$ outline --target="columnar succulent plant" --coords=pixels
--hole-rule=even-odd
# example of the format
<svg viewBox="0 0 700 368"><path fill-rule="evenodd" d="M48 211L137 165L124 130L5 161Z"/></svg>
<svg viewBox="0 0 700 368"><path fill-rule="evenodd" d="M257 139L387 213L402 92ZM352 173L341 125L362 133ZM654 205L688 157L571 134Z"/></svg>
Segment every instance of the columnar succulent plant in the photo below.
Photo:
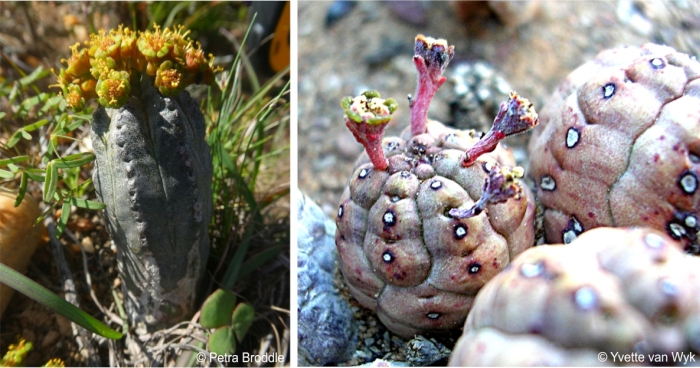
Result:
<svg viewBox="0 0 700 368"><path fill-rule="evenodd" d="M570 242L585 230L602 226L647 226L663 231L683 244L688 252L700 255L700 192L698 188L700 173L700 62L670 47L648 44L641 47L628 47L602 51L594 61L584 64L569 75L541 111L542 128L534 130L530 146L530 173L537 184L537 194L544 207L544 223L547 243Z"/></svg>
<svg viewBox="0 0 700 368"><path fill-rule="evenodd" d="M339 253L341 271L352 294L363 306L377 311L379 318L390 330L404 337L430 332L443 332L461 325L476 293L483 284L506 266L514 256L534 244L534 206L531 193L518 182L523 170L508 168L515 164L512 154L497 141L537 124L537 116L528 101L512 93L509 101L502 104L492 130L482 138L478 132L454 130L427 118L428 107L435 93L445 80L442 74L453 55L453 48L445 42L420 35L416 38L414 62L418 71L418 88L415 96L409 99L412 123L401 136L383 139L383 131L397 105L393 99L383 100L378 92L370 91L354 98L348 97L342 100L346 124L367 151L356 162L355 171L342 197L337 215L336 243Z"/></svg>
<svg viewBox="0 0 700 368"><path fill-rule="evenodd" d="M597 354L604 352L610 363L625 363L614 359L615 354L641 354L648 364L652 354L666 357L665 365L684 362L670 360L681 353L700 353L700 258L685 255L679 244L663 233L647 228L626 229L614 228L598 228L585 233L568 245L548 245L535 247L522 253L502 272L489 281L477 295L466 322L463 334L453 351L449 364L458 366L513 365L600 365L604 360Z"/></svg>
<svg viewBox="0 0 700 368"><path fill-rule="evenodd" d="M212 165L210 152L205 140L205 122L197 104L183 88L187 85L201 80L210 81L216 70L197 44L193 44L182 28L148 31L137 34L125 28L94 34L82 50L75 44L67 67L59 72L58 80L69 106L78 110L83 109L90 98L98 98L100 105L93 115L91 136L96 158L93 180L99 198L105 203L108 229L118 249L119 268L127 311L131 325L144 329L158 328L181 320L192 312L198 285L204 271L209 249L208 227L212 211Z"/></svg>

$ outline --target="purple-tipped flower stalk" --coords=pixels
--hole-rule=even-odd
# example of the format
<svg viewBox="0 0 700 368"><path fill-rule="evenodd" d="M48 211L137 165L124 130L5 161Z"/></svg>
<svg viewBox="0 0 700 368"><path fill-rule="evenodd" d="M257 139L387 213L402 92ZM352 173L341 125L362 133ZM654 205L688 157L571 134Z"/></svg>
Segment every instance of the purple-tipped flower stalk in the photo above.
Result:
<svg viewBox="0 0 700 368"><path fill-rule="evenodd" d="M444 71L454 55L454 46L448 46L447 41L443 39L435 39L418 35L415 40L415 53L413 59L418 72L418 86L414 97L409 99L409 103L411 110L411 135L415 136L426 132L426 125L428 109L435 94L447 78L442 75Z"/></svg>
<svg viewBox="0 0 700 368"><path fill-rule="evenodd" d="M350 129L357 141L363 145L372 163L377 170L386 170L388 167L388 161L384 153L382 146L382 140L386 126L391 119L391 116L397 107L397 102L391 98L385 100L380 98L380 94L375 91L367 91L354 98L350 97L346 97L341 100L341 106L345 113L344 117L347 127Z"/></svg>
<svg viewBox="0 0 700 368"><path fill-rule="evenodd" d="M490 152L494 150L500 141L507 137L521 133L533 128L538 124L538 116L532 104L526 99L519 96L515 91L511 91L509 100L501 103L499 111L496 116L492 127L488 133L466 152L461 166L467 167L472 165L482 154Z"/></svg>
<svg viewBox="0 0 700 368"><path fill-rule="evenodd" d="M520 199L523 190L518 179L524 177L524 171L522 167L517 167L510 169L496 164L490 169L488 178L485 181L481 196L474 206L466 210L462 210L454 208L449 211L449 215L455 218L469 218L479 215L485 208L489 204L495 204L505 202L511 198Z"/></svg>

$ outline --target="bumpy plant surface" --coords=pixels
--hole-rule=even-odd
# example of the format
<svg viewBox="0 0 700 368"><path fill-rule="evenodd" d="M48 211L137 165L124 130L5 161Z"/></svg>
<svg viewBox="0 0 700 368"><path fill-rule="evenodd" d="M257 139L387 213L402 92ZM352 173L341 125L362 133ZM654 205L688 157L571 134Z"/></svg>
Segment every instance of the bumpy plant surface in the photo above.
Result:
<svg viewBox="0 0 700 368"><path fill-rule="evenodd" d="M124 27L92 35L82 49L78 43L72 47L72 55L58 74L58 83L69 107L81 111L90 99L97 98L100 105L94 112L91 127L91 138L95 154L93 180L97 196L106 205L106 220L111 237L118 250L119 269L126 309L131 325L141 330L151 330L180 321L192 313L199 284L204 272L209 251L208 228L212 214L212 158L205 137L206 125L199 106L184 89L188 84L213 81L212 56L205 57L200 45L191 41L182 27L161 29L156 25L154 31L134 32Z"/></svg>
<svg viewBox="0 0 700 368"><path fill-rule="evenodd" d="M537 124L537 116L531 104L514 93L501 106L493 128L487 134L451 129L438 122L426 119L431 98L446 79L441 75L453 55L453 48L444 41L417 36L414 61L418 71L418 87L415 96L410 97L411 124L400 137L383 138L383 132L398 104L392 99L383 100L378 92L370 91L354 98L348 97L342 101L346 124L367 151L359 159L338 207L336 240L342 274L353 296L364 306L377 312L379 318L390 330L406 338L423 333L447 331L461 325L476 293L484 283L505 267L513 257L534 243L534 207L531 193L517 181L524 174L520 168L509 168L515 163L512 154L498 143L503 138L526 130Z"/></svg>
<svg viewBox="0 0 700 368"><path fill-rule="evenodd" d="M548 245L531 248L516 258L505 271L494 277L478 294L465 324L464 333L453 350L450 365L462 366L513 365L565 366L602 364L598 354L605 351L610 363L623 363L620 359L614 360L613 354L644 354L645 361L636 360L637 364L650 363L650 356L657 354L668 357L664 365L684 363L675 358L700 352L700 258L686 255L679 244L663 233L647 228L598 228L585 233L568 245Z"/></svg>
<svg viewBox="0 0 700 368"><path fill-rule="evenodd" d="M543 205L546 239L548 243L570 242L583 231L599 226L646 226L661 230L684 245L688 252L700 254L698 242L700 207L700 191L697 186L700 172L700 62L669 47L649 44L640 47L628 47L604 51L593 61L583 65L571 73L541 111L542 128L535 130L529 147L531 164L529 173L537 183L537 194Z"/></svg>

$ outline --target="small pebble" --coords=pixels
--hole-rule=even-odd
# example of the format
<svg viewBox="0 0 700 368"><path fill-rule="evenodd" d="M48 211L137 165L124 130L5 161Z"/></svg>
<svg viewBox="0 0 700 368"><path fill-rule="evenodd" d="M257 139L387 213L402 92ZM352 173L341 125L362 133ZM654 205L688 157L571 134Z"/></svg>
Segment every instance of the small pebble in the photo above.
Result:
<svg viewBox="0 0 700 368"><path fill-rule="evenodd" d="M89 254L93 254L95 250L92 239L88 236L85 236L81 241L81 245L83 250Z"/></svg>
<svg viewBox="0 0 700 368"><path fill-rule="evenodd" d="M54 346L60 336L59 332L55 330L50 330L44 337L41 343L41 347L45 349L49 348Z"/></svg>
<svg viewBox="0 0 700 368"><path fill-rule="evenodd" d="M59 331L63 337L68 337L72 336L72 331L71 322L67 319L64 317L57 314L55 316L56 323L58 326Z"/></svg>

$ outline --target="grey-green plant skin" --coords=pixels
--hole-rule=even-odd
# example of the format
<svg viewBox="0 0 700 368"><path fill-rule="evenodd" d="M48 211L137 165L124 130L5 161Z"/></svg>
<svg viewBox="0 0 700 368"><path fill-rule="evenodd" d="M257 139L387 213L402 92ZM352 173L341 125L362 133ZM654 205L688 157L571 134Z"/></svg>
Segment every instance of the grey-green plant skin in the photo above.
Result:
<svg viewBox="0 0 700 368"><path fill-rule="evenodd" d="M212 164L210 151L205 139L205 121L196 103L185 90L176 97L163 97L154 87L149 77L143 76L140 84L133 88L127 104L117 110L99 107L93 116L91 136L96 157L93 179L99 199L105 203L108 229L118 249L119 269L127 312L131 325L149 330L181 321L193 312L194 302L209 252L208 226L212 215Z"/></svg>
<svg viewBox="0 0 700 368"><path fill-rule="evenodd" d="M376 312L382 323L395 333L408 339L418 334L448 332L462 325L478 290L492 277L502 270L518 254L534 244L534 200L530 191L524 187L522 197L497 204L489 204L481 214L468 218L461 219L448 215L450 209L469 209L481 197L484 184L492 165L513 166L515 161L511 151L499 144L494 151L484 154L470 167L462 167L463 153L479 140L477 131L451 129L434 120L428 120L425 133L411 137L410 127L399 137L384 138L382 145L388 160L388 170L377 170L369 160L367 153L363 153L355 164L355 170L341 199L336 220L337 225L336 240L341 270L350 291L360 304Z"/></svg>
<svg viewBox="0 0 700 368"><path fill-rule="evenodd" d="M671 360L673 353L700 354L700 258L684 254L682 246L663 233L649 228L597 228L585 232L569 245L544 245L529 249L516 258L507 269L496 276L481 289L467 318L462 336L455 346L450 362L452 366L521 365L551 365L562 366L591 365L592 358L600 352L606 352L612 364L622 364L621 360L613 361L612 354L643 354L649 364L650 354L666 354L669 360L664 365L683 363Z"/></svg>

